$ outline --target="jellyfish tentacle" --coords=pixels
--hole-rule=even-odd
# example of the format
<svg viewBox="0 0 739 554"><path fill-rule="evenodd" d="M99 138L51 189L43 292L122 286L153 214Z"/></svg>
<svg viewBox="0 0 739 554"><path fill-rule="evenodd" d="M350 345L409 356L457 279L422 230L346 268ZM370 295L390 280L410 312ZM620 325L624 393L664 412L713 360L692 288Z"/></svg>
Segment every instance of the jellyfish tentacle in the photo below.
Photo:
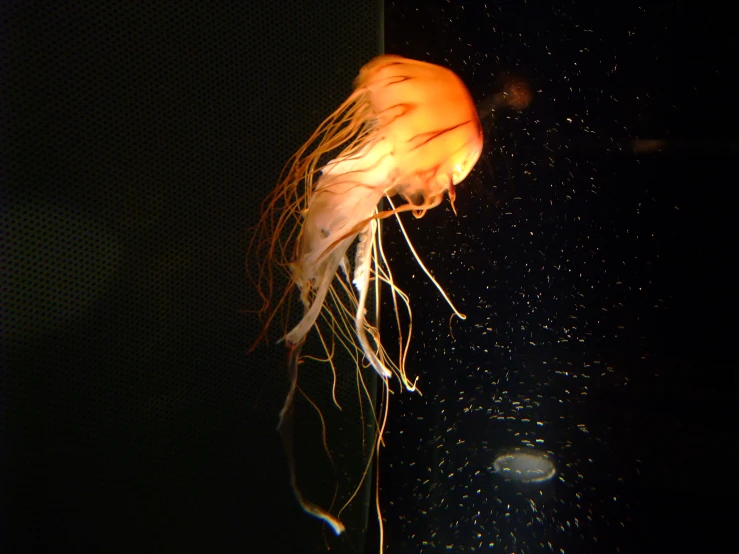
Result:
<svg viewBox="0 0 739 554"><path fill-rule="evenodd" d="M467 316L457 310L457 309L452 302L443 288L433 276L420 258L415 249L406 232L401 220L396 212L396 217L400 228L408 246L416 261L426 275L435 287L437 288L444 299L453 311L453 315L455 315L460 319L465 320ZM388 202L392 205L392 201L388 198Z"/></svg>
<svg viewBox="0 0 739 554"><path fill-rule="evenodd" d="M297 389L298 367L304 341L291 347L289 355L290 390L280 414L278 429L282 440L287 460L291 486L293 493L302 509L307 513L323 521L329 525L337 536L344 532L345 528L341 521L325 510L304 498L298 486L293 449L293 409L294 395Z"/></svg>

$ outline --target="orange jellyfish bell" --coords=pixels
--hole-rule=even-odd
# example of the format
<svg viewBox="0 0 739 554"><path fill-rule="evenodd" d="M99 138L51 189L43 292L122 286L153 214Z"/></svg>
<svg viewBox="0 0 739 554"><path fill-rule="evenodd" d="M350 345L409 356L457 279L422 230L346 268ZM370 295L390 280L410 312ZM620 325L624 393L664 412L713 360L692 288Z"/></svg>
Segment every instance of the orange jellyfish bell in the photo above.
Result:
<svg viewBox="0 0 739 554"><path fill-rule="evenodd" d="M446 192L454 206L454 187L470 173L482 151L482 131L475 106L464 84L450 69L393 55L383 55L364 65L355 81L353 93L321 125L289 161L276 188L264 201L261 219L252 239L248 267L264 304L261 311L264 327L260 341L277 317L285 329L282 337L289 349L288 363L291 385L280 416L280 430L284 433L286 418L291 417L302 347L310 331L315 329L326 351L326 359L333 369L332 336L350 351L359 369L364 359L385 381L395 375L408 390L415 390L415 383L406 378L405 361L411 331L400 331L400 353L393 360L382 346L378 329L367 319L365 307L371 284L376 294L382 282L389 284L395 310L404 305L410 318L409 298L394 284L384 256L377 220L397 215L410 210L417 218L441 202ZM291 476L294 492L304 510L328 523L337 534L345 530L338 517L304 499L299 492L291 460ZM290 292L297 289L304 310L299 320L290 327ZM274 280L280 273L288 282L281 294L274 294ZM381 199L387 198L392 209L380 211ZM347 253L355 244L353 271ZM391 199L397 195L406 201L395 207ZM329 153L336 157L320 166ZM434 279L415 256L429 279ZM291 459L289 440L284 441ZM381 429L374 445L379 447Z"/></svg>
<svg viewBox="0 0 739 554"><path fill-rule="evenodd" d="M372 126L376 132L373 142L386 147L392 160L387 185L382 192L387 195L400 194L410 203L415 205L416 215L420 217L424 211L439 204L445 191L453 202L455 186L466 177L479 158L482 150L482 133L475 106L465 86L453 72L439 66L392 56L382 56L372 61L362 68L356 84L357 92L364 90L375 117Z"/></svg>

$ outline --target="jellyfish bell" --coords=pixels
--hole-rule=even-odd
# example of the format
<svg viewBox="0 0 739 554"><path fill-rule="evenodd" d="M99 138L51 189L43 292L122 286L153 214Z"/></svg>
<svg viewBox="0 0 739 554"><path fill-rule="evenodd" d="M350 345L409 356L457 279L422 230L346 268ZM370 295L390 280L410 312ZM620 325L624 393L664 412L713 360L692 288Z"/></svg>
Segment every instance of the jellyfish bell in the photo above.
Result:
<svg viewBox="0 0 739 554"><path fill-rule="evenodd" d="M246 267L263 304L260 313L264 328L254 345L266 339L269 328L277 322L282 325L280 342L287 344L290 385L279 419L296 499L306 512L328 523L338 535L345 530L337 515L304 499L297 487L289 430L303 344L312 329L318 336L333 372L333 340L340 342L354 360L357 371L367 363L382 377L385 394L380 413L374 413L380 426L373 445L378 453L389 399L389 378L397 378L407 390L416 390L416 381L408 379L405 369L412 320L409 299L395 284L384 254L378 221L392 216L398 221L413 256L459 317L464 319L419 259L405 233L399 214L410 210L417 219L440 204L446 194L454 208L454 187L467 177L482 153L482 131L476 108L464 83L450 70L437 65L386 54L373 59L362 68L354 84L354 91L317 129L286 165L278 184L263 202L261 219L252 236ZM368 319L366 307L371 285L376 296L382 283L388 285L397 319L399 352L394 358L384 349L377 326ZM295 291L303 307L299 322L290 323L290 298ZM406 311L407 326L401 326L401 309ZM348 253L354 244L353 270ZM283 289L274 283L280 278L287 282ZM390 209L380 208L384 197ZM334 158L321 165L329 155Z"/></svg>
<svg viewBox="0 0 739 554"><path fill-rule="evenodd" d="M390 195L399 194L412 204L418 204L417 215L437 205L446 191L453 196L453 186L459 184L469 173L479 158L482 150L482 133L474 104L464 84L452 71L429 63L412 61L394 56L383 56L368 63L360 72L357 85L368 89L370 104L377 115L376 126L381 132L385 146L391 148L395 166L391 179L396 182L387 191ZM422 202L413 201L419 196Z"/></svg>

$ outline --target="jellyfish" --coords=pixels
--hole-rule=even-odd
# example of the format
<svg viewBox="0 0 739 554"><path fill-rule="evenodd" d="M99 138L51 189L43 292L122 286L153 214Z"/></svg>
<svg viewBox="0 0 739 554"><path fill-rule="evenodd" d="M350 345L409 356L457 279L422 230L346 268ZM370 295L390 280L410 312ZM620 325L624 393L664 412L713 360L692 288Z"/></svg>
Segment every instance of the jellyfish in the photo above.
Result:
<svg viewBox="0 0 739 554"><path fill-rule="evenodd" d="M479 109L480 114L484 117L489 116L493 112L500 109L511 108L517 111L523 111L530 105L533 99L533 94L529 82L523 77L508 73L504 73L497 79L497 87L499 90L490 96L486 97L480 104Z"/></svg>
<svg viewBox="0 0 739 554"><path fill-rule="evenodd" d="M304 511L328 524L337 535L345 530L338 516L302 497L298 488L287 433L296 391L302 348L311 330L316 331L333 371L333 349L328 346L333 338L351 353L358 369L369 364L382 379L384 390L384 417L374 413L379 425L374 447L377 457L385 421L390 379L395 378L409 391L416 390L416 381L406 376L405 365L412 320L408 296L395 285L382 245L379 221L393 216L397 220L413 255L459 318L464 318L419 259L405 232L399 214L408 210L418 219L448 196L454 211L455 187L469 174L482 152L482 130L473 100L461 79L447 68L390 54L375 58L362 67L350 95L319 127L287 163L277 186L264 201L260 221L253 233L247 266L264 304L260 312L264 329L256 342L265 341L269 327L282 326L280 340L287 346L290 387L279 415L279 427L287 451L294 494ZM367 304L372 288L376 301L382 284L388 286L396 314L400 348L396 356L390 356L382 344L376 324L367 318ZM298 296L303 309L298 321L291 325L290 310L292 296ZM399 313L405 309L407 323L402 326ZM275 283L281 279L286 283L284 289ZM349 253L353 250L353 270Z"/></svg>
<svg viewBox="0 0 739 554"><path fill-rule="evenodd" d="M556 469L550 455L536 450L516 448L508 452L500 454L495 460L493 466L497 474L512 481L527 484L538 484L543 483L553 478L556 474Z"/></svg>

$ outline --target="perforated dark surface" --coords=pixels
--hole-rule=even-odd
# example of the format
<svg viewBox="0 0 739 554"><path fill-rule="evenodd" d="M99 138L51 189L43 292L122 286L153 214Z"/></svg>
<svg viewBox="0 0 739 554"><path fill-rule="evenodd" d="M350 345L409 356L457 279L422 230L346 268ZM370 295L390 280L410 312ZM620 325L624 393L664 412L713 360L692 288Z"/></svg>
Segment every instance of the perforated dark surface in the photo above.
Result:
<svg viewBox="0 0 739 554"><path fill-rule="evenodd" d="M2 552L307 552L326 549L320 523L300 513L288 488L286 465L275 426L285 390L283 348L263 348L248 357L247 348L257 332L256 303L245 278L244 256L259 204L276 180L285 161L319 123L345 97L360 66L380 51L380 3L374 0L256 2L24 2L4 6L2 18L3 137L0 278L2 368ZM340 551L361 552L365 513L362 509L344 513L350 538L332 545ZM332 494L331 471L314 480L303 465L305 486ZM320 371L305 374L305 389L331 387L331 373ZM305 440L306 460L321 459L320 440ZM359 426L360 420L350 418L333 423Z"/></svg>

